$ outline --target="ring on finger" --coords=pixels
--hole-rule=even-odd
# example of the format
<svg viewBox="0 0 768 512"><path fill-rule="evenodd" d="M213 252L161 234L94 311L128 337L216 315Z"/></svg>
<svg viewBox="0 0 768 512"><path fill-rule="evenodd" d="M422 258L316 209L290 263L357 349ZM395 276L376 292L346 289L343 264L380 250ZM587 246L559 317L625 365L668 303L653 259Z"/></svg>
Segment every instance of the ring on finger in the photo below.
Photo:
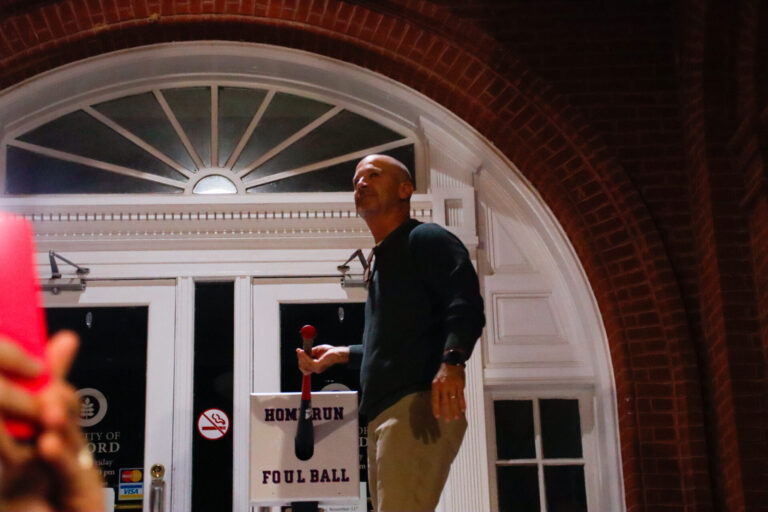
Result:
<svg viewBox="0 0 768 512"><path fill-rule="evenodd" d="M83 446L78 453L77 458L77 462L81 469L89 469L93 467L94 463L92 455L90 451L87 446Z"/></svg>

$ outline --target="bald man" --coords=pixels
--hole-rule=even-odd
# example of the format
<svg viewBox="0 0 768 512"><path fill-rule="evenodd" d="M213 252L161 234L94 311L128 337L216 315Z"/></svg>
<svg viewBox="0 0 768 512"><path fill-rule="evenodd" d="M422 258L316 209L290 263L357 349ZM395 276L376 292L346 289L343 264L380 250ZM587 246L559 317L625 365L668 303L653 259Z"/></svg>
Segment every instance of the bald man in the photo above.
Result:
<svg viewBox="0 0 768 512"><path fill-rule="evenodd" d="M466 429L464 388L465 382L464 366L485 323L477 276L465 247L454 235L436 224L420 222L410 218L410 199L415 187L410 172L400 161L385 155L369 155L358 163L353 179L354 197L358 214L364 219L375 240L373 270L369 283L362 344L345 347L315 346L310 357L297 349L300 370L318 373L335 364L344 363L360 368L361 392L360 412L368 418L368 478L375 511L429 511L435 508Z"/></svg>

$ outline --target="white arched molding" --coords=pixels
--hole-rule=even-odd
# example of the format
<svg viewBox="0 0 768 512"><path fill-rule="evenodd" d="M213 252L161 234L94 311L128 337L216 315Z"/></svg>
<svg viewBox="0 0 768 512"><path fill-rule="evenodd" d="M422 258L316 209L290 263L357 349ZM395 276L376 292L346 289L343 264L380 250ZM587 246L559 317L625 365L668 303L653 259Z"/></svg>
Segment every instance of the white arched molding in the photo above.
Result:
<svg viewBox="0 0 768 512"><path fill-rule="evenodd" d="M442 511L489 510L493 504L491 451L495 442L487 429L493 420L486 407L497 393L528 392L533 396L557 396L574 390L592 397L594 408L584 407L584 414L593 415L585 450L589 450L587 483L591 510L624 511L614 382L606 337L595 299L575 252L543 200L512 163L467 124L433 101L393 80L351 64L287 48L232 42L187 42L133 48L69 64L0 92L0 142L77 106L165 84L194 85L212 80L229 84L259 84L307 96L326 99L410 134L416 139L416 175L419 187L413 201L412 216L445 225L465 242L477 264L486 305L487 326L469 366L468 397L470 426L441 503ZM308 276L333 273L352 248L369 248L373 242L364 224L355 214L351 193L255 194L238 196L176 197L149 195L0 197L0 208L26 214L36 226L40 275L48 274L46 250L65 252L72 260L90 267L94 278L176 277L221 278ZM185 295L191 281L181 280Z"/></svg>
<svg viewBox="0 0 768 512"><path fill-rule="evenodd" d="M487 324L483 338L483 358L486 412L493 411L493 398L574 398L580 400L587 494L590 510L625 510L621 466L614 380L606 336L596 302L575 252L553 216L536 192L520 174L490 162L476 175L475 188L478 199L478 260L486 309ZM488 460L494 459L494 425L488 421Z"/></svg>

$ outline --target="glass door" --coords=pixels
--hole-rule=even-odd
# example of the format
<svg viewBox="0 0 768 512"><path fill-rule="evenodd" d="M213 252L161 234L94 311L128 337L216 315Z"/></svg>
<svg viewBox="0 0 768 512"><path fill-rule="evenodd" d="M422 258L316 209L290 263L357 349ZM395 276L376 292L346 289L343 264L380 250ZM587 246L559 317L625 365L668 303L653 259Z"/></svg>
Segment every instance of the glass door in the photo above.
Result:
<svg viewBox="0 0 768 512"><path fill-rule="evenodd" d="M363 292L350 297L337 278L277 279L254 279L250 282L250 291L244 283L236 285L243 293L237 293L239 307L251 317L251 330L243 337L247 343L235 344L235 429L242 433L235 437L235 446L250 446L247 434L249 430L249 393L274 393L286 390L299 390L300 378L295 357L294 349L299 343L298 329L305 324L313 324L318 330L318 343L343 344L359 337L362 327ZM247 510L249 506L270 512L281 512L281 506L258 508L259 504L249 503L249 461L249 450L241 450L234 453L234 510ZM330 390L339 389L339 384L351 388L356 387L356 373L337 369L313 380L313 388ZM339 506L338 510L365 510L365 483L363 479L362 504ZM327 504L320 503L321 508L328 508ZM238 375L246 376L239 380Z"/></svg>
<svg viewBox="0 0 768 512"><path fill-rule="evenodd" d="M107 500L113 504L112 510L150 510L150 467L160 464L165 468L164 482L171 482L172 455L175 311L175 287L173 281L89 282L86 290L81 293L63 292L59 295L44 294L46 313L50 333L63 329L73 330L80 336L80 350L68 377L77 390L81 402L80 423L88 442L88 446L105 480ZM164 494L165 510L171 510L170 491L167 484Z"/></svg>

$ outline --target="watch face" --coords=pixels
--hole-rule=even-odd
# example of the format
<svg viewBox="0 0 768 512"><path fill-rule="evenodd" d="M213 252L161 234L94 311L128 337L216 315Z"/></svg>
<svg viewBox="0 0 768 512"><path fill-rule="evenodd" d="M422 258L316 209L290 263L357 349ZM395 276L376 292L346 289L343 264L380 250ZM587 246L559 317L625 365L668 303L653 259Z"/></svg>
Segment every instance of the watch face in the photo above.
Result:
<svg viewBox="0 0 768 512"><path fill-rule="evenodd" d="M463 365L465 362L465 358L464 354L460 352L455 350L447 351L443 356L443 362L450 365Z"/></svg>

